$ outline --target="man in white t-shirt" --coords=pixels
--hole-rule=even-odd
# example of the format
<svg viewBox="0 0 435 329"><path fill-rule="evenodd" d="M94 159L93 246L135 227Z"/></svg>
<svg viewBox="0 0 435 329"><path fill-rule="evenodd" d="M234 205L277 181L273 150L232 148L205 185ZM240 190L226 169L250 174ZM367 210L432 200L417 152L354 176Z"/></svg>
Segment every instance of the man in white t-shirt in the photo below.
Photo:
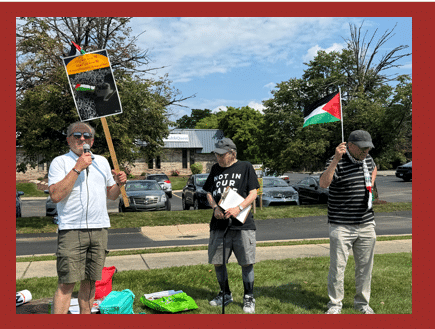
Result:
<svg viewBox="0 0 435 329"><path fill-rule="evenodd" d="M126 183L126 174L122 171L117 173L111 169L106 158L83 151L83 145L88 144L91 148L94 141L95 131L89 124L82 122L75 122L67 128L67 141L70 148L69 153L57 157L51 162L48 178L49 191L52 201L57 204L59 227L58 236L57 259L58 286L54 298L54 314L67 314L70 304L71 296L76 282L80 282L80 287L78 295L80 314L90 314L95 293L95 281L101 280L107 249L107 239L110 222L107 210L106 199L116 200L120 193L120 187Z"/></svg>

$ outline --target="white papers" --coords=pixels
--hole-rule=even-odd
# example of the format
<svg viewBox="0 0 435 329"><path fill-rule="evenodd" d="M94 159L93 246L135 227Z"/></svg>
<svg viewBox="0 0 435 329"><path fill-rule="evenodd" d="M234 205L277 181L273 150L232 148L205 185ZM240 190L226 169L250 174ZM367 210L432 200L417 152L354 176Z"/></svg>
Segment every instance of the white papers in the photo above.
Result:
<svg viewBox="0 0 435 329"><path fill-rule="evenodd" d="M227 210L227 209L239 206L244 200L244 198L230 187L227 187L222 195L219 205L222 209ZM242 210L238 216L236 217L241 223L245 223L247 217L250 211L251 207L251 205L249 205L249 206Z"/></svg>
<svg viewBox="0 0 435 329"><path fill-rule="evenodd" d="M163 297L167 297L176 294L184 292L181 290L177 291L171 290L167 290L169 291L162 291L149 294L144 294L145 298L149 300L159 299Z"/></svg>

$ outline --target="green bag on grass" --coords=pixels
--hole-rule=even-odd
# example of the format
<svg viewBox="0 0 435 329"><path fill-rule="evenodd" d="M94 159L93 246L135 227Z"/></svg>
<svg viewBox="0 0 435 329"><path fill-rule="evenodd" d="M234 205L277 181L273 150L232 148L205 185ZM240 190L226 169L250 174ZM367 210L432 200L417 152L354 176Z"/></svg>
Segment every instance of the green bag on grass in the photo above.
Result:
<svg viewBox="0 0 435 329"><path fill-rule="evenodd" d="M173 295L151 300L144 297L143 295L139 300L146 306L158 311L163 312L168 312L173 313L195 309L199 308L198 307L193 299L185 293L184 292Z"/></svg>

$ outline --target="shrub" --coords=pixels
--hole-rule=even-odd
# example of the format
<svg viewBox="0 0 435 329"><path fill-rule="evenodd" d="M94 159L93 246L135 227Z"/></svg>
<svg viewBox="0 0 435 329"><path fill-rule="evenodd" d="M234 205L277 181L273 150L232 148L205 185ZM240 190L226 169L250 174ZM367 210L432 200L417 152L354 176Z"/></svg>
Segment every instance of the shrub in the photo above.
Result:
<svg viewBox="0 0 435 329"><path fill-rule="evenodd" d="M194 163L196 164L192 164L190 167L192 174L198 174L202 173L203 168L202 164L198 163Z"/></svg>
<svg viewBox="0 0 435 329"><path fill-rule="evenodd" d="M177 170L173 170L171 173L172 176L179 176L179 171Z"/></svg>

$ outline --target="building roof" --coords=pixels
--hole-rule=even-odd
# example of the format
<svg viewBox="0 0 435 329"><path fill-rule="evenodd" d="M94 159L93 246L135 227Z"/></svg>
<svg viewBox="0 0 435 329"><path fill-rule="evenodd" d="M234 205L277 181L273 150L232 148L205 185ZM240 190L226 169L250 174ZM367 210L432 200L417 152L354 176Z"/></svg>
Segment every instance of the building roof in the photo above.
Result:
<svg viewBox="0 0 435 329"><path fill-rule="evenodd" d="M170 134L167 139L164 139L164 148L168 148L172 149L176 148L180 149L198 149L199 153L211 153L215 148L215 143L220 139L224 138L224 135L222 131L217 129L175 129L170 131Z"/></svg>

